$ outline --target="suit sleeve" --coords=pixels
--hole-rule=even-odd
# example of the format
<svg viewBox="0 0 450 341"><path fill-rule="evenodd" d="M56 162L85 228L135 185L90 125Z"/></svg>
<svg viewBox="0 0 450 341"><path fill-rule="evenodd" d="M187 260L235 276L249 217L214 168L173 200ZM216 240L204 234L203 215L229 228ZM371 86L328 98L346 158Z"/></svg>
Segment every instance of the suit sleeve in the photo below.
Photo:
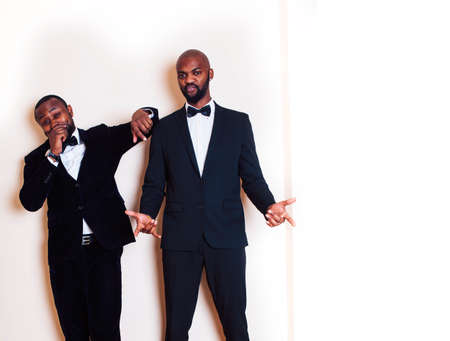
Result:
<svg viewBox="0 0 450 341"><path fill-rule="evenodd" d="M131 121L126 123L115 126L108 127L108 135L111 142L111 146L114 146L114 151L116 155L120 157L126 152L130 149L137 144L142 141L138 138L137 142L133 144L133 137L131 129ZM145 135L147 138L152 135L153 129L152 129Z"/></svg>
<svg viewBox="0 0 450 341"><path fill-rule="evenodd" d="M275 202L274 198L268 187L261 170L256 152L256 149L251 124L247 114L245 116L244 121L242 146L241 147L241 152L239 160L239 174L242 180L242 187L249 198L259 211L264 214L266 213L268 207Z"/></svg>
<svg viewBox="0 0 450 341"><path fill-rule="evenodd" d="M120 157L135 145L141 141L139 140L135 143L133 143L133 137L131 131L131 123L130 122L122 124L116 126L108 127L108 136L112 146L114 147L114 152L116 156Z"/></svg>
<svg viewBox="0 0 450 341"><path fill-rule="evenodd" d="M163 152L163 144L160 126L154 128L153 134L150 147L150 153L149 160L145 175L144 182L142 188L142 195L140 203L140 212L151 216L152 218L156 218L160 208L164 195L164 189L166 181L166 170Z"/></svg>
<svg viewBox="0 0 450 341"><path fill-rule="evenodd" d="M53 182L53 173L57 168L47 160L44 155L40 155L36 154L25 158L24 177L24 183L20 191L19 197L22 204L27 211L36 211L41 208L47 197L51 189Z"/></svg>

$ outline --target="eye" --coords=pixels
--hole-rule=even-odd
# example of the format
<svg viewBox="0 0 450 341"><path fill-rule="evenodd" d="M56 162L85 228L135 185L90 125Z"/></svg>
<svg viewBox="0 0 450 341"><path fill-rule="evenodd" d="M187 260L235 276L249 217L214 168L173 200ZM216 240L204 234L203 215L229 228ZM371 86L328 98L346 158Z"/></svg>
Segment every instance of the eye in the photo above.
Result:
<svg viewBox="0 0 450 341"><path fill-rule="evenodd" d="M54 112L53 118L59 118L61 114L60 112L56 112L55 114Z"/></svg>
<svg viewBox="0 0 450 341"><path fill-rule="evenodd" d="M41 120L41 125L44 126L48 125L50 124L50 120L47 118L43 120Z"/></svg>
<svg viewBox="0 0 450 341"><path fill-rule="evenodd" d="M192 73L196 76L197 76L201 74L201 71L197 70Z"/></svg>
<svg viewBox="0 0 450 341"><path fill-rule="evenodd" d="M184 79L185 78L185 74L181 73L178 74L178 79Z"/></svg>

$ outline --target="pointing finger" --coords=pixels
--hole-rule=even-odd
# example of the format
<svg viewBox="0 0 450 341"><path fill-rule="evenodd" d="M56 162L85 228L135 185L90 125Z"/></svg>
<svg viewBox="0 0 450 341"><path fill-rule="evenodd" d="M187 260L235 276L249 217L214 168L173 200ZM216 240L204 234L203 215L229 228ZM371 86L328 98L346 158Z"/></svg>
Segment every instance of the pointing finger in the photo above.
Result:
<svg viewBox="0 0 450 341"><path fill-rule="evenodd" d="M151 231L151 234L155 237L159 239L161 239L161 234L160 236L157 232L157 230L155 226Z"/></svg>
<svg viewBox="0 0 450 341"><path fill-rule="evenodd" d="M287 216L285 217L287 221L288 221L290 225L294 227L295 225L296 227L296 224L293 218L292 219L289 215L285 215Z"/></svg>
<svg viewBox="0 0 450 341"><path fill-rule="evenodd" d="M290 205L295 202L296 202L296 198L294 197L295 198L291 198L283 201L283 205Z"/></svg>

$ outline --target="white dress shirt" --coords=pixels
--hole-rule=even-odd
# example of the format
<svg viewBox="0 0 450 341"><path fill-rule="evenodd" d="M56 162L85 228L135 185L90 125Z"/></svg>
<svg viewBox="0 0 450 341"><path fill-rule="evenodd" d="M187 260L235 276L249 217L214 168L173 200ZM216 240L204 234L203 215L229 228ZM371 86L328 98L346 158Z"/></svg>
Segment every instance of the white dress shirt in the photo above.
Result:
<svg viewBox="0 0 450 341"><path fill-rule="evenodd" d="M67 145L63 153L60 154L60 158L65 168L71 177L77 180L80 168L81 162L83 158L85 153L86 147L83 141L80 141L79 132L77 128L76 128L72 135L76 137L78 144L73 146ZM92 234L93 232L87 224L83 218L83 234ZM53 165L58 166L59 162L55 161L48 156L47 158Z"/></svg>
<svg viewBox="0 0 450 341"><path fill-rule="evenodd" d="M215 112L215 105L212 98L208 104L211 108L210 116L206 116L202 114L197 114L191 117L187 117L187 121L190 135L192 142L199 171L201 177L202 175L204 166L211 136L212 132L213 125ZM189 105L187 102L185 105L186 111Z"/></svg>

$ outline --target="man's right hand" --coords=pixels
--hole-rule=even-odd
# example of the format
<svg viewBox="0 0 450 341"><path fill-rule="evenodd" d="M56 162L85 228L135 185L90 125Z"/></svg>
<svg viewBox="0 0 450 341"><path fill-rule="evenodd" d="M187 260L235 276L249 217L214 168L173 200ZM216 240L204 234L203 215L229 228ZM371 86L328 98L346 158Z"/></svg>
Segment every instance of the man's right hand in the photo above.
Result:
<svg viewBox="0 0 450 341"><path fill-rule="evenodd" d="M125 213L129 216L135 218L136 222L137 222L137 226L134 232L136 238L140 231L141 232L151 234L155 237L160 239L161 237L162 236L157 233L157 220L152 218L148 215L133 211L126 210Z"/></svg>
<svg viewBox="0 0 450 341"><path fill-rule="evenodd" d="M56 125L48 134L50 149L53 154L58 155L62 153L62 149L63 143L66 140L67 136L67 126L63 124L59 124L61 125Z"/></svg>

